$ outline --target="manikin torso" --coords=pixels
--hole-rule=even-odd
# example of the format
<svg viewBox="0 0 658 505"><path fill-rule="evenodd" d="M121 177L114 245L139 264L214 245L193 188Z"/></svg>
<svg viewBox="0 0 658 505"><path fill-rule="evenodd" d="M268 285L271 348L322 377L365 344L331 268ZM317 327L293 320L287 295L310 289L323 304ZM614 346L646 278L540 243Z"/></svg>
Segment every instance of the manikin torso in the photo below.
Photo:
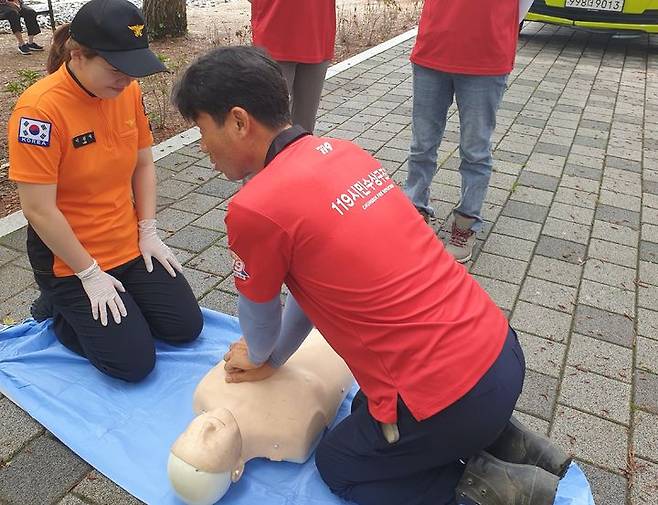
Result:
<svg viewBox="0 0 658 505"><path fill-rule="evenodd" d="M352 375L342 359L336 354L317 331L313 330L302 345L283 367L267 379L259 382L225 383L224 362L219 363L201 380L194 393L194 410L199 415L173 445L168 466L170 479L176 492L182 500L191 505L210 505L223 496L232 481L237 481L242 474L245 462L256 457L264 457L274 461L282 460L301 463L307 460L324 430L333 420L353 381Z"/></svg>

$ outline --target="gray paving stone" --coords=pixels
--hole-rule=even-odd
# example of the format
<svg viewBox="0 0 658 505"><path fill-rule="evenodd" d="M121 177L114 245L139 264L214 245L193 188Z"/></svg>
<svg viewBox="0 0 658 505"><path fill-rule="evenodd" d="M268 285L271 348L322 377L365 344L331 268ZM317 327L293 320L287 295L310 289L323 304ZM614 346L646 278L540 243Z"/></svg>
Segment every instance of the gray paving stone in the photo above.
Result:
<svg viewBox="0 0 658 505"><path fill-rule="evenodd" d="M591 239L588 252L588 257L598 259L606 262L610 262L631 268L636 267L637 257L637 250L634 248L598 239Z"/></svg>
<svg viewBox="0 0 658 505"><path fill-rule="evenodd" d="M635 212L639 212L641 208L641 199L638 197L610 191L602 189L600 192L598 201L602 204L611 206Z"/></svg>
<svg viewBox="0 0 658 505"><path fill-rule="evenodd" d="M596 168L592 168L573 164L568 162L565 166L563 174L573 176L592 179L590 180L600 181L602 177L602 170Z"/></svg>
<svg viewBox="0 0 658 505"><path fill-rule="evenodd" d="M561 385L560 394L558 400L560 404L567 405L592 414L628 425L630 420L631 385L596 374L568 366L565 370Z"/></svg>
<svg viewBox="0 0 658 505"><path fill-rule="evenodd" d="M491 278L473 275L482 288L486 291L495 303L501 308L507 310L511 310L516 299L519 289L518 285L509 283Z"/></svg>
<svg viewBox="0 0 658 505"><path fill-rule="evenodd" d="M183 228L164 241L169 245L194 252L200 252L216 241L221 235L220 233L215 231L190 225Z"/></svg>
<svg viewBox="0 0 658 505"><path fill-rule="evenodd" d="M31 317L30 310L31 303L38 297L39 292L36 288L36 284L32 284L12 297L2 302L0 310L0 324L4 321L8 324L12 324L21 322Z"/></svg>
<svg viewBox="0 0 658 505"><path fill-rule="evenodd" d="M658 312L640 307L637 313L637 331L639 335L652 339L658 340Z"/></svg>
<svg viewBox="0 0 658 505"><path fill-rule="evenodd" d="M658 263L658 244L651 242L640 241L639 256L641 260L651 262Z"/></svg>
<svg viewBox="0 0 658 505"><path fill-rule="evenodd" d="M481 253L478 257L472 272L476 274L500 280L514 284L519 284L523 278L527 267L526 263L521 261L485 253Z"/></svg>
<svg viewBox="0 0 658 505"><path fill-rule="evenodd" d="M193 164L198 161L198 157L187 156L178 152L176 152L166 156L162 158L156 162L156 167L159 167L175 171L177 172Z"/></svg>
<svg viewBox="0 0 658 505"><path fill-rule="evenodd" d="M582 207L577 207L559 202L553 202L550 209L549 216L560 220L587 225L591 225L595 210Z"/></svg>
<svg viewBox="0 0 658 505"><path fill-rule="evenodd" d="M219 175L219 174L216 170L202 166L197 165L193 165L185 168L172 177L173 179L195 184L206 182Z"/></svg>
<svg viewBox="0 0 658 505"><path fill-rule="evenodd" d="M548 437L549 429L549 423L545 420L539 418L519 411L514 411L514 417L527 427L534 431Z"/></svg>
<svg viewBox="0 0 658 505"><path fill-rule="evenodd" d="M224 291L216 290L217 289L211 291L199 301L201 306L227 314L237 316L237 296L228 293Z"/></svg>
<svg viewBox="0 0 658 505"><path fill-rule="evenodd" d="M535 204L543 206L550 206L553 199L554 192L523 186L519 186L510 196L510 200L526 202L526 203Z"/></svg>
<svg viewBox="0 0 658 505"><path fill-rule="evenodd" d="M483 248L483 251L502 256L521 260L526 262L531 259L534 246L534 242L495 233L490 233L487 238Z"/></svg>
<svg viewBox="0 0 658 505"><path fill-rule="evenodd" d="M525 281L521 290L520 299L537 305L569 313L573 313L575 305L576 289L571 287L541 279L530 277L526 277Z"/></svg>
<svg viewBox="0 0 658 505"><path fill-rule="evenodd" d="M20 292L35 281L32 272L15 266L10 264L4 266L0 267L0 278L4 282L0 282L0 301L4 301Z"/></svg>
<svg viewBox="0 0 658 505"><path fill-rule="evenodd" d="M191 258L194 256L194 253L185 250L179 249L173 247L169 247L174 254L180 263L183 265Z"/></svg>
<svg viewBox="0 0 658 505"><path fill-rule="evenodd" d="M28 228L24 227L19 229L0 238L0 245L13 249L20 252L26 252L26 245L27 229Z"/></svg>
<svg viewBox="0 0 658 505"><path fill-rule="evenodd" d="M658 375L640 370L635 370L634 391L634 406L646 410L655 414L658 414Z"/></svg>
<svg viewBox="0 0 658 505"><path fill-rule="evenodd" d="M226 215L226 211L219 209L213 209L208 212L204 214L192 223L193 225L221 232L226 234L226 227L224 219Z"/></svg>
<svg viewBox="0 0 658 505"><path fill-rule="evenodd" d="M60 442L47 435L43 435L30 442L28 448L12 459L11 464L0 468L0 502L4 500L10 504L44 504L56 502L89 471L90 467Z"/></svg>
<svg viewBox="0 0 658 505"><path fill-rule="evenodd" d="M518 180L518 185L549 191L554 191L557 189L559 182L559 178L533 172L525 171L524 170Z"/></svg>
<svg viewBox="0 0 658 505"><path fill-rule="evenodd" d="M658 461L658 416L654 414L649 413L639 410L635 412L633 438L633 446L636 456L654 461Z"/></svg>
<svg viewBox="0 0 658 505"><path fill-rule="evenodd" d="M375 154L375 158L379 160L387 160L399 162L403 162L407 160L409 153L408 149L405 150L401 149L397 149L389 147L383 147Z"/></svg>
<svg viewBox="0 0 658 505"><path fill-rule="evenodd" d="M648 223L642 223L641 228L641 237L643 241L658 243L658 226Z"/></svg>
<svg viewBox="0 0 658 505"><path fill-rule="evenodd" d="M574 330L580 333L591 336L595 338L626 347L631 347L633 343L634 339L633 319L623 315L615 314L589 306L583 305L577 305L574 323Z"/></svg>
<svg viewBox="0 0 658 505"><path fill-rule="evenodd" d="M215 178L199 187L196 191L200 193L216 197L222 199L227 199L237 192L240 186L238 183L226 180L222 178Z"/></svg>
<svg viewBox="0 0 658 505"><path fill-rule="evenodd" d="M592 232L592 237L605 240L616 243L633 247L637 247L638 241L638 232L630 227L614 224L604 221L595 220Z"/></svg>
<svg viewBox="0 0 658 505"><path fill-rule="evenodd" d="M629 210L602 204L597 204L595 218L598 220L606 221L615 224L629 227L635 230L639 230L640 220L640 214Z"/></svg>
<svg viewBox="0 0 658 505"><path fill-rule="evenodd" d="M20 252L1 246L0 247L0 266L20 256Z"/></svg>
<svg viewBox="0 0 658 505"><path fill-rule="evenodd" d="M121 488L98 471L94 470L87 475L81 481L73 490L74 494L83 499L92 503L97 503L105 505L138 505L143 503Z"/></svg>
<svg viewBox="0 0 658 505"><path fill-rule="evenodd" d="M546 221L541 233L547 236L552 236L561 239L582 244L588 244L590 233L590 226L561 220L549 217Z"/></svg>
<svg viewBox="0 0 658 505"><path fill-rule="evenodd" d="M194 221L198 216L195 214L171 208L167 208L157 213L158 227L159 229L171 232L175 232Z"/></svg>
<svg viewBox="0 0 658 505"><path fill-rule="evenodd" d="M578 458L597 465L613 472L618 472L626 466L628 432L625 427L607 420L564 406L558 406L551 432L551 438Z"/></svg>
<svg viewBox="0 0 658 505"><path fill-rule="evenodd" d="M585 474L589 482L596 505L621 505L626 503L627 498L628 482L623 476L610 472L582 462L577 462Z"/></svg>
<svg viewBox="0 0 658 505"><path fill-rule="evenodd" d="M567 356L567 363L580 371L591 371L609 378L628 383L632 380L633 355L632 350L587 336L574 333L571 338L571 342Z"/></svg>
<svg viewBox="0 0 658 505"><path fill-rule="evenodd" d="M542 226L538 223L505 216L501 216L497 221L493 229L493 233L498 233L527 240L535 241L539 235Z"/></svg>
<svg viewBox="0 0 658 505"><path fill-rule="evenodd" d="M580 279L583 268L582 266L559 260L543 256L535 255L531 262L528 275L550 281L563 284L567 286L577 287L580 283Z"/></svg>
<svg viewBox="0 0 658 505"><path fill-rule="evenodd" d="M193 157L199 159L206 157L205 153L201 151L200 142L195 142L183 147L177 150L177 153L187 156Z"/></svg>
<svg viewBox="0 0 658 505"><path fill-rule="evenodd" d="M586 305L595 307L603 310L633 317L635 310L635 292L629 291L587 280L582 280L578 302Z"/></svg>
<svg viewBox="0 0 658 505"><path fill-rule="evenodd" d="M653 309L656 308L658 299L658 286L640 283L638 286L638 304L640 307Z"/></svg>
<svg viewBox="0 0 658 505"><path fill-rule="evenodd" d="M204 272L190 268L185 268L185 276L193 291L197 299L199 299L206 295L209 291L217 286L221 280L221 277L216 276L207 272ZM227 279L232 281L232 278Z"/></svg>
<svg viewBox="0 0 658 505"><path fill-rule="evenodd" d="M32 439L44 432L42 426L34 420L27 414L7 398L2 398L0 401L0 463L10 460L13 455Z"/></svg>
<svg viewBox="0 0 658 505"><path fill-rule="evenodd" d="M639 369L656 374L658 373L658 341L641 337L637 337L636 356L636 365Z"/></svg>
<svg viewBox="0 0 658 505"><path fill-rule="evenodd" d="M516 329L558 342L566 342L571 324L572 315L566 313L535 305L522 301L518 301L511 320L511 325Z"/></svg>
<svg viewBox="0 0 658 505"><path fill-rule="evenodd" d="M552 417L557 393L558 379L527 369L522 393L517 402L516 409L534 416L549 421Z"/></svg>
<svg viewBox="0 0 658 505"><path fill-rule="evenodd" d="M181 199L184 196L194 190L197 186L191 183L170 179L167 180L157 185L157 192L160 197L166 197L175 200Z"/></svg>
<svg viewBox="0 0 658 505"><path fill-rule="evenodd" d="M523 332L517 331L518 336L526 359L526 366L530 369L550 376L559 378L566 350L566 346L562 344L543 338Z"/></svg>
<svg viewBox="0 0 658 505"><path fill-rule="evenodd" d="M584 261L586 249L585 245L557 238L541 235L534 254L545 256L575 264L580 264Z"/></svg>
<svg viewBox="0 0 658 505"><path fill-rule="evenodd" d="M655 499L657 494L658 470L658 464L646 460L636 459L636 466L637 470L634 475L634 484L631 493L631 505L647 505L655 503Z"/></svg>
<svg viewBox="0 0 658 505"><path fill-rule="evenodd" d="M510 200L503 206L502 215L505 216L522 219L539 223L543 223L548 215L549 208L529 203Z"/></svg>
<svg viewBox="0 0 658 505"><path fill-rule="evenodd" d="M636 273L634 269L625 267L602 261L597 259L591 258L586 262L583 277L587 279L619 288L630 291L635 289L635 285Z"/></svg>
<svg viewBox="0 0 658 505"><path fill-rule="evenodd" d="M181 199L175 202L171 206L171 208L197 214L203 214L209 211L218 205L223 200L219 198L195 192L192 192Z"/></svg>
<svg viewBox="0 0 658 505"><path fill-rule="evenodd" d="M219 278L225 278L232 270L233 261L230 254L229 250L225 248L216 246L211 246L200 254L191 259L187 262L187 266L196 270L204 271L215 275Z"/></svg>
<svg viewBox="0 0 658 505"><path fill-rule="evenodd" d="M84 502L75 496L75 495L70 494L65 496L62 500L57 503L57 505L89 505Z"/></svg>

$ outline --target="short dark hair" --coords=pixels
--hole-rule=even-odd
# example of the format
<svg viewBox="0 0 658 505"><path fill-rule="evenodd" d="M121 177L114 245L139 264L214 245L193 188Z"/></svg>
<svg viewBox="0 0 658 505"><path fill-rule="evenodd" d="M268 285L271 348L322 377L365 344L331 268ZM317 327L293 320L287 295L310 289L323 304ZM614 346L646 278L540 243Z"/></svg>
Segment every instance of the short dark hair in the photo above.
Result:
<svg viewBox="0 0 658 505"><path fill-rule="evenodd" d="M208 113L219 125L223 124L229 111L236 106L244 109L256 119L268 127L277 128L290 123L289 96L287 85L279 65L261 49L249 46L217 47L199 58L187 68L174 87L172 94L172 101L185 119L195 121L200 113Z"/></svg>

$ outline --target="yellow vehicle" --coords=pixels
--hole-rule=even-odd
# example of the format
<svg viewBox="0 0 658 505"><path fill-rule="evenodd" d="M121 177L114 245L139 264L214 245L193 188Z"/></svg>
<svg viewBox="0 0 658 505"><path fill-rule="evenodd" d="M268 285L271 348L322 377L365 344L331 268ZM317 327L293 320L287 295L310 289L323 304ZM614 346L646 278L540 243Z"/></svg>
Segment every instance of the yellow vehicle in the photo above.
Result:
<svg viewBox="0 0 658 505"><path fill-rule="evenodd" d="M658 0L535 0L524 20L569 26L574 26L592 30L604 30L658 33Z"/></svg>

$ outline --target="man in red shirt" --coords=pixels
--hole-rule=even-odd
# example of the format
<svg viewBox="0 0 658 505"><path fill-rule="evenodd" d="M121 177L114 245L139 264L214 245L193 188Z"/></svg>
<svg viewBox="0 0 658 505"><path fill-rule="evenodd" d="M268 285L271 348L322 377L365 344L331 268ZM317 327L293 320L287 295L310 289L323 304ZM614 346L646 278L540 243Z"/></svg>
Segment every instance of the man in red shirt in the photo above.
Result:
<svg viewBox="0 0 658 505"><path fill-rule="evenodd" d="M519 0L474 0L468 1L425 0L416 43L411 56L413 67L413 94L412 135L405 192L427 222L435 214L429 202L431 181L437 170L437 151L442 139L450 106L456 98L460 121L461 198L453 213L451 233L446 249L460 262L466 262L471 258L476 232L482 228L482 207L488 187L492 169L491 140L496 124L496 114L506 86L507 76L513 68L518 33L519 13Z"/></svg>
<svg viewBox="0 0 658 505"><path fill-rule="evenodd" d="M234 262L233 272L239 293L238 312L244 339L232 345L225 357L229 382L259 380L270 376L294 353L314 324L350 368L361 388L352 405L352 413L327 435L317 448L316 463L321 476L335 494L360 504L453 504L457 487L459 502L487 505L552 505L558 480L570 462L564 453L510 418L522 386L526 363L515 334L498 308L461 265L452 259L378 161L350 142L316 137L290 123L286 85L278 65L259 50L247 47L218 48L198 60L184 73L173 94L181 114L201 127L202 146L227 179L247 181L229 205L225 221ZM290 291L283 312L279 296L284 282Z"/></svg>
<svg viewBox="0 0 658 505"><path fill-rule="evenodd" d="M336 27L336 13L335 0L249 0L251 4L251 23L254 45L265 49L280 65L287 83L291 99L292 124L298 124L311 132L313 131L327 69L334 54Z"/></svg>

